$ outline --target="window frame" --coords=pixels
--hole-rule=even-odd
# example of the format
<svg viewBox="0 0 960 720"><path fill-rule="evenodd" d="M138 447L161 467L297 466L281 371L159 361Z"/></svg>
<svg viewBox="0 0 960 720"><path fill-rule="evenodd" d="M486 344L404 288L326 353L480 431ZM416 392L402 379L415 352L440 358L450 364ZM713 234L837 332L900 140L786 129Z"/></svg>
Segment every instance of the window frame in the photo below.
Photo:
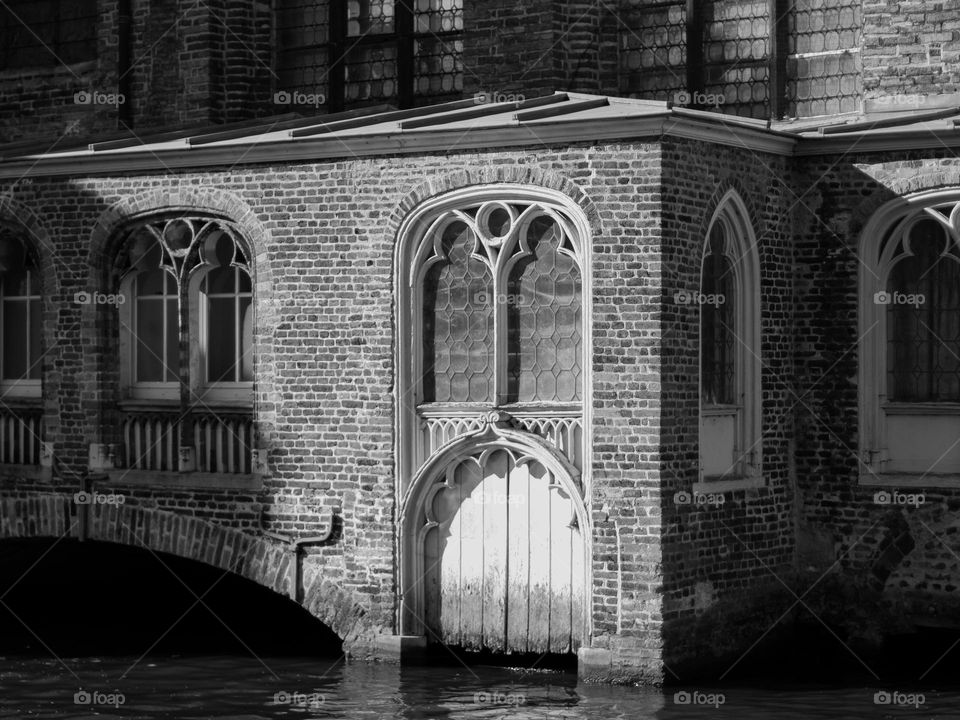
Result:
<svg viewBox="0 0 960 720"><path fill-rule="evenodd" d="M56 17L44 25L52 25L54 29L52 42L46 43L33 26L28 25L22 21L16 7L12 5L5 11L0 11L0 18L6 13L12 21L11 27L25 27L32 41L27 47L33 50L40 50L45 56L49 56L48 61L44 63L17 63L15 57L23 52L24 47L13 48L14 61L10 64L0 63L0 74L18 73L38 69L46 70L61 67L72 67L77 64L95 61L98 57L98 32L99 16L96 11L96 2L91 2L94 12L90 15L82 15L81 18L92 19L92 34L87 39L88 49L82 58L69 62L64 62L61 58L64 45L71 44L63 38L65 23L74 22L77 18L61 19L62 3L56 0L47 3L47 7ZM0 22L0 38L4 35L7 26Z"/></svg>
<svg viewBox="0 0 960 720"><path fill-rule="evenodd" d="M879 207L871 216L860 235L858 246L858 364L858 484L873 486L934 487L960 487L960 470L954 469L936 473L931 469L921 473L893 470L888 469L896 459L891 457L888 439L888 416L911 416L927 419L950 416L960 421L960 403L948 401L925 401L893 402L887 398L888 366L887 305L875 302L875 294L886 291L890 271L896 264L896 259L888 257L898 244L890 239L894 233L909 229L917 217L935 214L938 208L950 208L950 221L960 218L960 186L918 192L893 199ZM942 458L933 458L934 466L938 461Z"/></svg>
<svg viewBox="0 0 960 720"><path fill-rule="evenodd" d="M8 379L4 377L2 351L2 340L6 319L6 308L7 296L0 276L0 396L13 400L37 400L42 397L42 359L44 355L44 336L43 313L44 299L43 284L39 266L31 247L17 233L9 236L11 242L19 242L22 249L25 269L29 276L29 295L25 296L18 295L10 297L26 301L27 323L27 342L28 364L31 351L30 345L32 333L31 323L34 316L31 310L31 306L35 300L39 306L37 314L39 345L37 352L40 378L32 378Z"/></svg>
<svg viewBox="0 0 960 720"><path fill-rule="evenodd" d="M417 448L420 412L427 416L434 411L450 411L465 418L483 411L501 410L510 413L536 410L542 416L573 411L578 413L582 422L582 441L577 449L579 457L584 459L581 475L585 497L589 497L591 470L589 449L592 445L591 343L592 333L590 265L590 246L591 230L582 210L566 195L556 190L510 183L459 188L424 202L406 216L397 232L395 272L397 337L396 376L394 395L397 424L395 445L398 493L405 495L419 465ZM431 243L421 242L432 230L437 217L450 210L480 206L489 202L540 205L551 208L567 222L578 246L576 261L580 276L580 364L581 401L573 403L500 403L504 397L497 388L494 403L421 403L422 355L419 348L422 336L422 283L424 264L420 256ZM495 324L494 343L494 361L498 366L495 376L506 387L507 353L498 346L507 339L499 340Z"/></svg>
<svg viewBox="0 0 960 720"><path fill-rule="evenodd" d="M327 82L325 96L327 112L340 112L347 108L394 102L399 109L415 107L419 99L428 99L433 103L462 97L463 91L455 88L448 93L426 94L417 93L415 85L417 56L414 49L418 40L433 38L445 43L464 42L464 29L434 32L419 32L416 28L415 0L395 0L392 32L362 32L358 35L349 35L349 19L345 4L337 0L329 0L327 7L327 42L300 46L296 49L326 50L326 74ZM347 79L347 53L357 48L378 48L392 47L396 53L396 93L389 97L348 102L346 93ZM282 0L278 0L272 14L274 41L273 63L276 71L275 92L300 90L313 93L317 88L308 89L280 86L282 77L279 17ZM461 19L464 10L461 2Z"/></svg>
<svg viewBox="0 0 960 720"><path fill-rule="evenodd" d="M734 414L733 472L717 476L705 476L702 463L698 461L698 479L694 486L695 492L720 492L763 484L761 282L757 238L744 201L733 188L723 195L712 216L702 240L698 277L698 293L702 290L704 264L710 251L711 237L718 222L722 223L725 232L724 253L730 262L733 275L734 303L734 390L735 404L704 405L703 397L701 321L699 309L697 322L698 450L704 446L703 418Z"/></svg>

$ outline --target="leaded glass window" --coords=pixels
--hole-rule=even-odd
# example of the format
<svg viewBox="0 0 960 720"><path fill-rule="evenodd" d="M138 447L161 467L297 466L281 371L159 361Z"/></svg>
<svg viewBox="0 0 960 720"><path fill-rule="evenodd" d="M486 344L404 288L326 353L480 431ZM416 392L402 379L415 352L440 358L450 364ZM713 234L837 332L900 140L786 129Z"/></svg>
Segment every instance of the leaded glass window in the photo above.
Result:
<svg viewBox="0 0 960 720"><path fill-rule="evenodd" d="M476 234L463 222L454 222L443 232L438 260L427 273L424 284L423 317L423 401L428 402L494 402L493 305L486 300L492 296L492 281L489 267L473 254L477 243Z"/></svg>
<svg viewBox="0 0 960 720"><path fill-rule="evenodd" d="M276 8L278 90L323 95L328 111L388 102L403 107L459 98L463 89L463 0L351 0L335 3L324 0L281 0Z"/></svg>
<svg viewBox="0 0 960 720"><path fill-rule="evenodd" d="M580 300L581 290L579 273L573 258L560 252L561 233L556 223L550 218L541 217L532 223L528 232L530 252L513 265L508 282L508 298L515 301L507 304L508 397L512 401L524 402L577 401L581 400L580 365L581 334Z"/></svg>
<svg viewBox="0 0 960 720"><path fill-rule="evenodd" d="M735 339L735 329L734 310L735 306L733 265L726 252L725 230L722 223L716 223L710 237L710 244L703 263L700 298L701 346L701 384L702 404L707 405L735 404L736 400Z"/></svg>
<svg viewBox="0 0 960 720"><path fill-rule="evenodd" d="M897 249L899 257L890 271L886 291L875 299L886 306L888 356L888 400L908 402L960 401L960 255L941 224L933 219L923 219L913 225L905 241Z"/></svg>
<svg viewBox="0 0 960 720"><path fill-rule="evenodd" d="M491 204L471 215L463 213L435 238L429 267L424 276L422 291L423 305L421 398L425 402L520 403L568 403L581 401L581 287L579 269L567 232L554 216L535 207Z"/></svg>

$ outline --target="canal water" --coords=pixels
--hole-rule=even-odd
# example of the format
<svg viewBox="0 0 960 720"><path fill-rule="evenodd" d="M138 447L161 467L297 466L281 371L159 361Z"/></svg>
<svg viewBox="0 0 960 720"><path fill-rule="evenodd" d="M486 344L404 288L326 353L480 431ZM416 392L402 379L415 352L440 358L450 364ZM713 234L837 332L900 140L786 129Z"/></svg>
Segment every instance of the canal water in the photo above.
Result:
<svg viewBox="0 0 960 720"><path fill-rule="evenodd" d="M482 666L464 667L453 657L445 667L402 667L378 664L346 664L337 659L261 658L219 655L182 657L50 659L8 657L0 659L0 718L42 718L57 719L106 718L199 720L205 718L248 720L279 718L409 719L480 720L498 718L514 720L627 720L704 718L750 720L808 720L818 718L960 718L960 687L923 689L857 686L697 687L660 690L582 684L570 671L538 671Z"/></svg>

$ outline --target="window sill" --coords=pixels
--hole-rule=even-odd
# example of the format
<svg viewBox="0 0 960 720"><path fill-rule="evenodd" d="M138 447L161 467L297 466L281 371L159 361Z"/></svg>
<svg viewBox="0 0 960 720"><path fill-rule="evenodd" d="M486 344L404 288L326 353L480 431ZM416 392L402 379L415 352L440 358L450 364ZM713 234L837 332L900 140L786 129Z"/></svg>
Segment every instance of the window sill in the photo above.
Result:
<svg viewBox="0 0 960 720"><path fill-rule="evenodd" d="M701 494L711 494L733 492L741 490L756 489L766 487L767 484L765 478L761 475L756 476L738 477L728 479L708 480L695 482L692 489L694 493Z"/></svg>
<svg viewBox="0 0 960 720"><path fill-rule="evenodd" d="M876 474L864 473L859 475L858 482L859 486L878 487L909 488L960 488L960 472L954 473L880 473Z"/></svg>
<svg viewBox="0 0 960 720"><path fill-rule="evenodd" d="M103 485L111 485L162 488L223 489L261 490L263 486L263 476L248 474L207 473L201 472L169 472L161 471L116 469L105 471L106 480L99 483Z"/></svg>

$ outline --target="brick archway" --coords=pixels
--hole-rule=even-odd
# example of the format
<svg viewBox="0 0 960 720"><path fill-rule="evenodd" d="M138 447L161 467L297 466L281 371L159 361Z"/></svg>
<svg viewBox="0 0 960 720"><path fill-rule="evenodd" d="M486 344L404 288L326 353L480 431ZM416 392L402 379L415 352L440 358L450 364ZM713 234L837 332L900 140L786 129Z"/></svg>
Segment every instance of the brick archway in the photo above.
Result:
<svg viewBox="0 0 960 720"><path fill-rule="evenodd" d="M72 494L44 493L17 497L0 497L0 540L18 538L82 538L93 541L115 543L189 559L236 574L292 599L295 556L289 546L263 537L224 527L202 519L168 511L124 504L77 505ZM303 592L298 603L341 638L348 653L369 646L376 629L367 626L368 610L355 596L314 568L302 574ZM81 516L89 508L88 519Z"/></svg>

